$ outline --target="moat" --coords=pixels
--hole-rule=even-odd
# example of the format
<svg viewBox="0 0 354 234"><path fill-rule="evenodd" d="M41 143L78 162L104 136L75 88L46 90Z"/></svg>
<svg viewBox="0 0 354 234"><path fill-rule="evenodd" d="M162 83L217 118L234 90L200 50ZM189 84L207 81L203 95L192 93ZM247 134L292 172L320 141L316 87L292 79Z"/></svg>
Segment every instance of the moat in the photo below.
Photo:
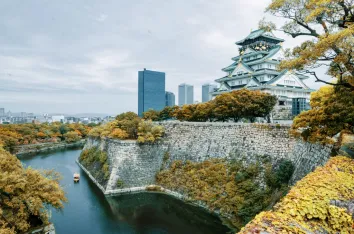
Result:
<svg viewBox="0 0 354 234"><path fill-rule="evenodd" d="M54 224L58 234L77 234L81 233L90 234L106 234L110 233L135 234L199 234L197 233L211 234L228 233L229 229L223 225L218 218L196 207L183 203L183 202L162 194L145 193L121 196L117 197L106 197L79 167L74 161L79 157L81 150L66 150L32 156L21 156L20 159L26 166L30 166L36 169L54 169L62 174L63 178L61 183L65 190L69 201L61 212L52 209L52 216L51 220ZM73 172L79 172L81 176L80 182L75 185L72 178Z"/></svg>

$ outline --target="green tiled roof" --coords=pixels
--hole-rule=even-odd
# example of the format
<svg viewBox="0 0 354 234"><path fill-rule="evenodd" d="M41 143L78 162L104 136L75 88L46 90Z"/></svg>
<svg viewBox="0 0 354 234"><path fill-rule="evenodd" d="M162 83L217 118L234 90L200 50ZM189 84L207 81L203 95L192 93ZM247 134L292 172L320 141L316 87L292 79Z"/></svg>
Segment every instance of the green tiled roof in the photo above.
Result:
<svg viewBox="0 0 354 234"><path fill-rule="evenodd" d="M255 39L261 36L271 39L281 42L285 41L284 40L276 37L274 36L263 35L267 32L262 29L258 29L258 30L253 31L244 39L237 42L235 43L238 45L242 45L245 41Z"/></svg>

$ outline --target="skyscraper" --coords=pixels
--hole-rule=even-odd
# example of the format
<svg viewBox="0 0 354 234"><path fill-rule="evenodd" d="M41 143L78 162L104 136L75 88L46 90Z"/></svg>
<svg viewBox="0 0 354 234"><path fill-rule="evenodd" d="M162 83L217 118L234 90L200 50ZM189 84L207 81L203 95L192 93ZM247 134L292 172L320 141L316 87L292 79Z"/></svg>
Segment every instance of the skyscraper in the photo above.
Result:
<svg viewBox="0 0 354 234"><path fill-rule="evenodd" d="M212 97L211 93L214 92L217 87L216 85L212 84L204 84L202 87L202 102L207 102L211 100L212 98Z"/></svg>
<svg viewBox="0 0 354 234"><path fill-rule="evenodd" d="M142 113L150 109L157 110L157 111L162 110L165 106L165 73L162 72L152 71L144 69L143 71L138 71L138 112L139 116L142 116Z"/></svg>
<svg viewBox="0 0 354 234"><path fill-rule="evenodd" d="M4 108L0 108L0 116L5 116L5 109Z"/></svg>
<svg viewBox="0 0 354 234"><path fill-rule="evenodd" d="M193 95L193 86L184 83L179 85L178 93L178 97L179 103L178 101L179 106L181 106L187 104L193 104L194 100Z"/></svg>
<svg viewBox="0 0 354 234"><path fill-rule="evenodd" d="M169 106L174 106L175 104L175 97L174 93L166 91L166 95L165 96L166 104L164 105Z"/></svg>

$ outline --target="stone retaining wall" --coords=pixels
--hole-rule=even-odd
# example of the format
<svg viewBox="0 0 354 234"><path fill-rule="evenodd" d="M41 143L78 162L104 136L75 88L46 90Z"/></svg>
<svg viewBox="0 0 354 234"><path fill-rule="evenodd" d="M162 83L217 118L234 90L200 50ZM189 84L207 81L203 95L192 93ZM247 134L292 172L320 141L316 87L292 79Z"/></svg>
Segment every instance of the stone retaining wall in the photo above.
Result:
<svg viewBox="0 0 354 234"><path fill-rule="evenodd" d="M295 166L295 171L292 181L294 183L316 167L325 163L330 155L331 147L306 143L297 140L290 136L288 132L291 126L287 125L261 124L217 123L166 122L160 123L165 129L165 135L162 141L156 144L139 144L135 141L124 141L108 139L88 139L85 148L96 146L107 152L110 165L111 174L107 186L102 190L107 194L112 194L131 192L135 192L144 188L148 185L155 184L155 176L158 171L162 169L163 164L168 165L175 160L189 160L199 162L212 158L233 158L241 160L247 163L257 161L260 155L268 155L274 164L281 159L291 160ZM117 188L117 180L123 181L123 189Z"/></svg>

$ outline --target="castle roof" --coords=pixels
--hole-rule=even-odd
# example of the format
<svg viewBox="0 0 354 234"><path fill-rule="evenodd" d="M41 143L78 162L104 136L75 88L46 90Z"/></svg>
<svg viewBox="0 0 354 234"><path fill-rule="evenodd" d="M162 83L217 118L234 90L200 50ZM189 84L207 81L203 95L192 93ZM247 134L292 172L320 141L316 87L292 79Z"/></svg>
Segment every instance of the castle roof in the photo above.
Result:
<svg viewBox="0 0 354 234"><path fill-rule="evenodd" d="M262 38L261 37L269 39L274 41L275 43L284 42L284 40L279 38L275 37L273 33L269 32L266 31L262 29L257 29L259 30L252 31L247 37L242 40L236 42L235 44L243 46L242 45L248 44L248 42L252 41L258 38Z"/></svg>

